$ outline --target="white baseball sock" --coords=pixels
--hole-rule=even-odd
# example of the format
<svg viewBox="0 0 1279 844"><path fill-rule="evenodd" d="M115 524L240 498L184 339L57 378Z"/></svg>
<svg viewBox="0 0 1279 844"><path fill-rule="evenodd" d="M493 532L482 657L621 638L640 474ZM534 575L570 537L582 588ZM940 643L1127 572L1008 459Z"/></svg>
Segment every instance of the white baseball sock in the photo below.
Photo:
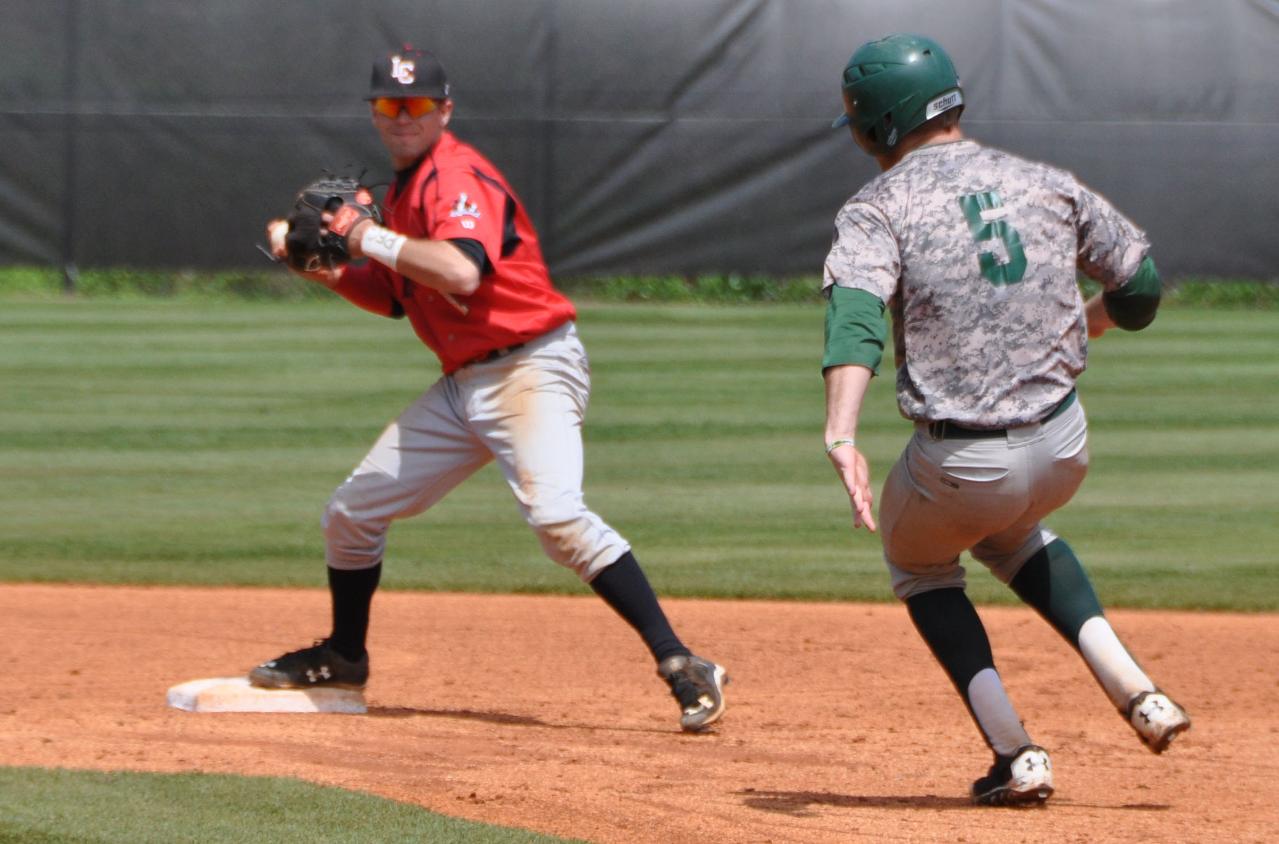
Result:
<svg viewBox="0 0 1279 844"><path fill-rule="evenodd" d="M1104 617L1094 616L1084 623L1080 630L1078 638L1080 651L1084 659L1117 709L1126 713L1129 700L1134 696L1144 691L1153 691L1155 686L1130 655Z"/></svg>

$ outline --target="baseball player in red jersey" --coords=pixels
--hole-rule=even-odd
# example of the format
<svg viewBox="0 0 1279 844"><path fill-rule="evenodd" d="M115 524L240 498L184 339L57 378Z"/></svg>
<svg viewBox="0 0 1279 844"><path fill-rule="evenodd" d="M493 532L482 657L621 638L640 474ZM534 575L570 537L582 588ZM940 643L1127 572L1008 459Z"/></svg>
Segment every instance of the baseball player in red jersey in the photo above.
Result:
<svg viewBox="0 0 1279 844"><path fill-rule="evenodd" d="M692 654L674 632L626 540L584 504L581 428L590 392L590 367L574 326L575 306L553 287L534 229L519 198L492 162L448 132L454 106L443 67L434 56L407 48L374 63L369 99L373 123L397 173L383 201L385 226L363 219L347 233L350 255L365 262L300 274L327 286L359 307L387 317L407 317L418 337L440 358L444 375L394 421L329 501L323 520L333 616L331 635L312 646L285 654L254 668L250 682L264 688L363 687L370 671L365 642L372 596L379 582L388 528L393 521L422 513L492 459L496 461L524 517L551 559L570 568L640 633L681 708L681 728L697 732L718 720L724 711L725 668ZM277 220L267 226L276 256L284 257Z"/></svg>
<svg viewBox="0 0 1279 844"><path fill-rule="evenodd" d="M967 550L1047 620L1080 654L1117 710L1149 748L1159 754L1191 721L1137 664L1111 628L1085 572L1069 546L1040 521L1071 500L1088 466L1086 419L1074 385L1086 362L1086 334L1097 338L1113 327L1139 331L1155 319L1161 285L1143 232L1068 172L989 148L965 138L958 124L965 100L953 64L939 44L920 36L894 35L864 45L854 52L843 72L844 114L836 121L885 171L849 200L836 217L835 238L826 262L827 332L823 367L827 395L826 450L850 497L855 525L875 530L867 463L854 441L863 394L883 355L886 308L893 314L898 405L916 431L884 483L880 513L884 552L895 594L906 604L913 623L955 685L995 758L988 773L973 783L970 797L980 805L1041 803L1054 791L1048 751L1033 742L1004 690L984 627L968 597L959 555ZM1100 282L1104 291L1085 305L1077 289L1077 270Z"/></svg>

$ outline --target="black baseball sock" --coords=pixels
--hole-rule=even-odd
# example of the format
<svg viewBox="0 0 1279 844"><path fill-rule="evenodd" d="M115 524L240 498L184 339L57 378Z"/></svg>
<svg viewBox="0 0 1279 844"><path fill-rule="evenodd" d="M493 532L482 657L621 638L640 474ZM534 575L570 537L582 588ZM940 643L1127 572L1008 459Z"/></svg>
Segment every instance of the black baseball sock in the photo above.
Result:
<svg viewBox="0 0 1279 844"><path fill-rule="evenodd" d="M1075 648L1079 647L1079 633L1086 620L1103 614L1103 610L1092 586L1078 559L1064 540L1056 539L1031 557L1012 580L1010 586L1024 602L1035 609Z"/></svg>
<svg viewBox="0 0 1279 844"><path fill-rule="evenodd" d="M689 651L675 634L658 602L657 598L633 554L629 551L591 580L591 588L640 634L643 640L659 663L670 656L689 655Z"/></svg>
<svg viewBox="0 0 1279 844"><path fill-rule="evenodd" d="M382 566L380 562L371 568L348 570L328 568L328 579L332 602L332 632L329 638L330 646L346 659L357 660L365 654L371 603L373 595L379 584Z"/></svg>
<svg viewBox="0 0 1279 844"><path fill-rule="evenodd" d="M912 620L958 691L984 740L996 755L1006 756L1031 741L1008 697L995 666L987 633L973 605L962 588L944 588L913 596L906 601Z"/></svg>
<svg viewBox="0 0 1279 844"><path fill-rule="evenodd" d="M974 607L963 588L946 588L926 592L907 598L906 604L914 625L950 678L971 712L972 708L969 699L969 687L973 677L986 668L995 668L988 636Z"/></svg>

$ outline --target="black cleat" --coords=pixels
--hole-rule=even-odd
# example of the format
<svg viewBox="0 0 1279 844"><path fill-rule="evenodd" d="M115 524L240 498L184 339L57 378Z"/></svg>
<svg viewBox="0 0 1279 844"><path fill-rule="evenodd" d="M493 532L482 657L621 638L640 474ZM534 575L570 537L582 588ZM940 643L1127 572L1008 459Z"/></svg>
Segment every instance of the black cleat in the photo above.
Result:
<svg viewBox="0 0 1279 844"><path fill-rule="evenodd" d="M320 687L363 689L367 681L369 670L369 662L367 652L358 661L350 661L330 647L327 639L317 640L313 646L289 652L256 667L249 674L250 684L256 687L271 689L302 689Z"/></svg>
<svg viewBox="0 0 1279 844"><path fill-rule="evenodd" d="M997 756L987 775L972 783L971 794L972 801L978 805L999 806L1029 806L1043 804L1053 793L1052 763L1046 750L1036 745L1024 745L1009 756Z"/></svg>
<svg viewBox="0 0 1279 844"><path fill-rule="evenodd" d="M681 729L690 732L698 732L708 727L722 716L725 706L723 687L729 680L723 667L695 656L680 655L667 658L659 665L658 674L670 687L673 695L681 706Z"/></svg>

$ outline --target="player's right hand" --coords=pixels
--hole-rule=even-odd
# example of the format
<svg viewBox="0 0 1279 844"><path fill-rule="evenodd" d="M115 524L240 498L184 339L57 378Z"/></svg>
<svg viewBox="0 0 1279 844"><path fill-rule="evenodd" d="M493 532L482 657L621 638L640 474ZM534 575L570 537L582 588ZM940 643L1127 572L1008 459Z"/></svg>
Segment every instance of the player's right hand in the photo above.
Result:
<svg viewBox="0 0 1279 844"><path fill-rule="evenodd" d="M870 532L876 532L877 526L872 512L873 494L870 485L870 476L868 463L860 451L851 445L832 450L829 456L848 493L853 514L854 528L866 527Z"/></svg>
<svg viewBox="0 0 1279 844"><path fill-rule="evenodd" d="M289 230L289 224L286 219L278 218L268 222L266 226L266 236L271 254L277 259L285 263L291 271L302 277L331 289L337 286L340 281L342 273L342 268L323 268L313 271L305 271L289 265L287 261L288 253L286 240Z"/></svg>
<svg viewBox="0 0 1279 844"><path fill-rule="evenodd" d="M286 239L289 227L286 219L278 218L268 222L266 226L266 236L271 254L277 259L282 260L287 257Z"/></svg>

